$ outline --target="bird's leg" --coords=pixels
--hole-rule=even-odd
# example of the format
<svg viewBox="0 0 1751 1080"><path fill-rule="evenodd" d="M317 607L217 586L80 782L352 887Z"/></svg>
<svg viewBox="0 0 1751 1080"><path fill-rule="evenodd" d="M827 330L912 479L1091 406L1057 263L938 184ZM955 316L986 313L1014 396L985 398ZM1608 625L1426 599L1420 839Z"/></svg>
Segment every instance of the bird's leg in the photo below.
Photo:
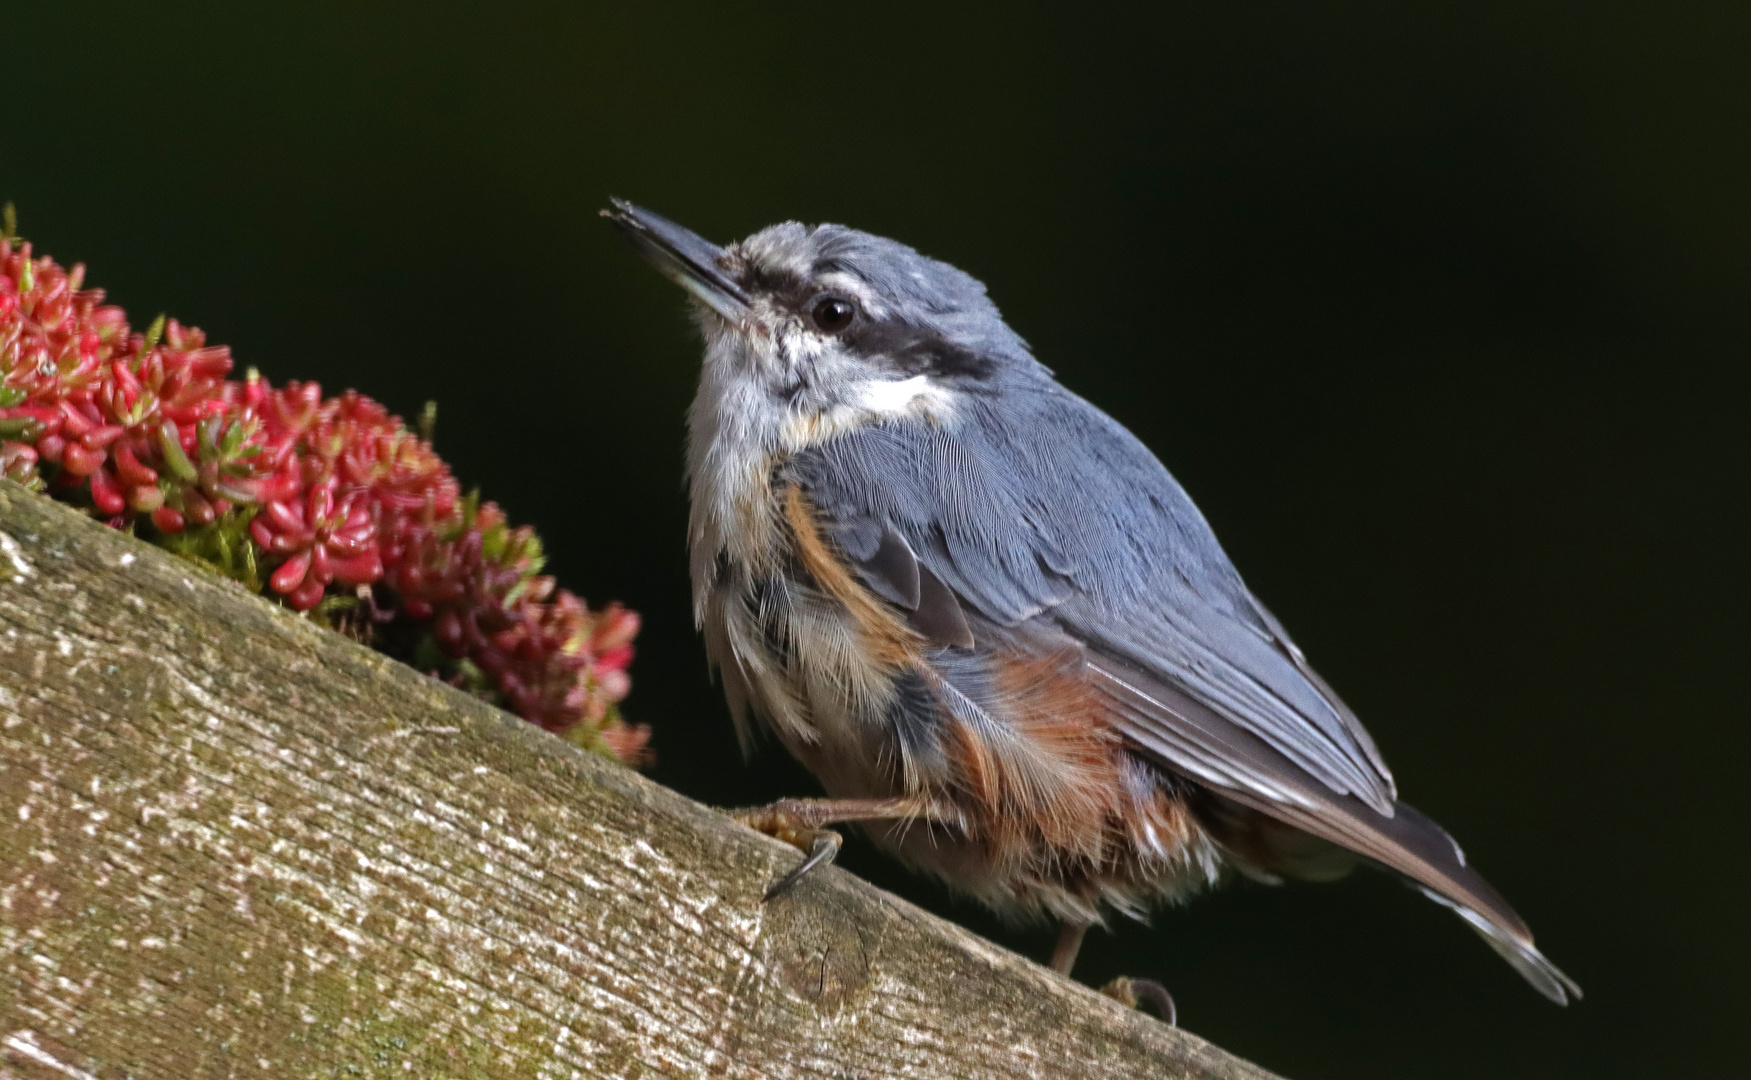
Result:
<svg viewBox="0 0 1751 1080"><path fill-rule="evenodd" d="M1049 966L1053 970L1066 977L1070 975L1088 927L1089 923L1066 920L1063 924L1060 936L1053 952Z"/></svg>
<svg viewBox="0 0 1751 1080"><path fill-rule="evenodd" d="M1153 1005L1160 1019L1171 1026L1177 1026L1177 1010L1173 997L1161 983L1151 980L1119 976L1101 988L1100 992L1132 1008L1137 1008L1145 1003Z"/></svg>
<svg viewBox="0 0 1751 1080"><path fill-rule="evenodd" d="M1146 1003L1152 1005L1162 1020L1172 1026L1177 1026L1177 1012L1174 999L1162 984L1156 981L1119 976L1101 988L1100 992L1132 1008L1137 1008ZM1070 975L1089 924L1085 922L1065 920L1050 962L1051 969L1066 977Z"/></svg>
<svg viewBox="0 0 1751 1080"><path fill-rule="evenodd" d="M943 820L943 815L927 801L909 797L884 799L783 799L765 806L729 811L731 816L745 825L797 847L807 853L804 861L772 885L765 893L763 902L771 900L791 887L813 870L832 861L842 842L841 834L827 827L836 823L925 819Z"/></svg>

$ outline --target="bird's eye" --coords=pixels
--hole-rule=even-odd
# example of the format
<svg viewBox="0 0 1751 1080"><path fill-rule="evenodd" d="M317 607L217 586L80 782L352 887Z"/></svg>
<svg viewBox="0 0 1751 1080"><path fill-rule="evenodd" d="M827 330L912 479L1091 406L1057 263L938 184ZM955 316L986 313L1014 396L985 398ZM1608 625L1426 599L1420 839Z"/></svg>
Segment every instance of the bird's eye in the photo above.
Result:
<svg viewBox="0 0 1751 1080"><path fill-rule="evenodd" d="M814 305L811 311L812 320L821 331L828 333L838 333L850 326L858 310L853 302L844 298L830 296L819 299Z"/></svg>

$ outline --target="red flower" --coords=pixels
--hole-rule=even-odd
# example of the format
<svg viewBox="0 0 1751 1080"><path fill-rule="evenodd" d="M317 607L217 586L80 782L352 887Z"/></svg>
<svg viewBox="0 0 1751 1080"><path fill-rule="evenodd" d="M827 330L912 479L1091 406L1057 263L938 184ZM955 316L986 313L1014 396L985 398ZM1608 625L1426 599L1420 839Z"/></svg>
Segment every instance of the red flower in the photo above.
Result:
<svg viewBox="0 0 1751 1080"><path fill-rule="evenodd" d="M302 499L268 502L250 522L249 534L265 552L285 558L269 579L270 589L283 595L294 608L305 611L316 606L331 581L348 586L371 585L383 576L383 568L376 542L376 527L370 511L367 490L355 489L337 499L333 481L312 487Z"/></svg>
<svg viewBox="0 0 1751 1080"><path fill-rule="evenodd" d="M5 441L0 443L0 474L17 483L33 489L42 486L37 471L38 453L33 446L21 442Z"/></svg>
<svg viewBox="0 0 1751 1080"><path fill-rule="evenodd" d="M528 719L632 763L649 761L648 728L625 725L613 708L626 694L637 616L616 604L596 614L540 571L545 559L533 529L511 527L497 505L461 497L459 485L431 445L376 402L353 391L325 399L318 384L293 382L275 390L253 370L233 381L230 349L207 344L201 331L161 317L143 332L132 331L121 308L103 304L103 291L83 288L84 267L67 270L0 236L0 476L89 504L95 514L116 527L145 524L144 534L261 588L258 566L268 569L265 589L299 611L311 611L331 592L362 599L377 620L426 628L456 678L468 684L471 669L491 683L481 689Z"/></svg>

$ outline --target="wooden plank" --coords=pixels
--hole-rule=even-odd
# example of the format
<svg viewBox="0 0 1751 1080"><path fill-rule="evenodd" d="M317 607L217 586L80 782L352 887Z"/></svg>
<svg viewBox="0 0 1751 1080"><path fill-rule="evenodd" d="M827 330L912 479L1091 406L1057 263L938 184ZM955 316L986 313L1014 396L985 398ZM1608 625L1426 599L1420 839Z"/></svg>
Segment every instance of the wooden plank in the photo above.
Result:
<svg viewBox="0 0 1751 1080"><path fill-rule="evenodd" d="M0 481L0 1076L150 1080L219 1077L895 1077L1262 1078L1268 1074L1198 1039L1119 1005L834 868L765 906L761 889L799 855L703 807L47 500Z"/></svg>

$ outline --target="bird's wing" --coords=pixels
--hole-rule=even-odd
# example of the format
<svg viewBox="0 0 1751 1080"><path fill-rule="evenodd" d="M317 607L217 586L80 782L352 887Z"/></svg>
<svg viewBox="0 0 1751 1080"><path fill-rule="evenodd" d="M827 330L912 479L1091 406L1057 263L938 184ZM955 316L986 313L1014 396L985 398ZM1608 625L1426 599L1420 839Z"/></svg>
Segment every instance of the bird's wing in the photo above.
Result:
<svg viewBox="0 0 1751 1080"><path fill-rule="evenodd" d="M1390 774L1369 736L1351 712L1311 670L1283 629L1250 595L1194 505L1154 457L1124 429L1076 396L1050 385L1004 395L1002 414L970 393L952 424L893 423L854 430L794 458L788 471L838 528L839 539L876 591L897 602L910 600L921 586L900 555L908 555L980 618L1011 628L1041 617L1051 620L1095 651L1186 691L1226 725L1250 734L1325 787L1389 814L1396 794ZM1163 720L1189 760L1182 766L1198 775L1197 764L1221 771L1224 781L1274 798L1278 787L1268 769L1238 754L1222 733L1178 720Z"/></svg>
<svg viewBox="0 0 1751 1080"><path fill-rule="evenodd" d="M985 627L1002 637L1067 636L1085 647L1091 677L1113 704L1114 721L1141 753L1205 784L1219 795L1404 874L1441 903L1452 907L1541 992L1559 1002L1579 989L1539 954L1524 923L1474 870L1449 835L1397 799L1390 773L1360 722L1311 668L1276 619L1251 596L1190 499L1152 455L1116 422L1056 385L1005 395L1002 412L970 394L951 424L891 423L852 431L794 458L786 470L802 486L872 590L904 609L928 639L965 646Z"/></svg>

